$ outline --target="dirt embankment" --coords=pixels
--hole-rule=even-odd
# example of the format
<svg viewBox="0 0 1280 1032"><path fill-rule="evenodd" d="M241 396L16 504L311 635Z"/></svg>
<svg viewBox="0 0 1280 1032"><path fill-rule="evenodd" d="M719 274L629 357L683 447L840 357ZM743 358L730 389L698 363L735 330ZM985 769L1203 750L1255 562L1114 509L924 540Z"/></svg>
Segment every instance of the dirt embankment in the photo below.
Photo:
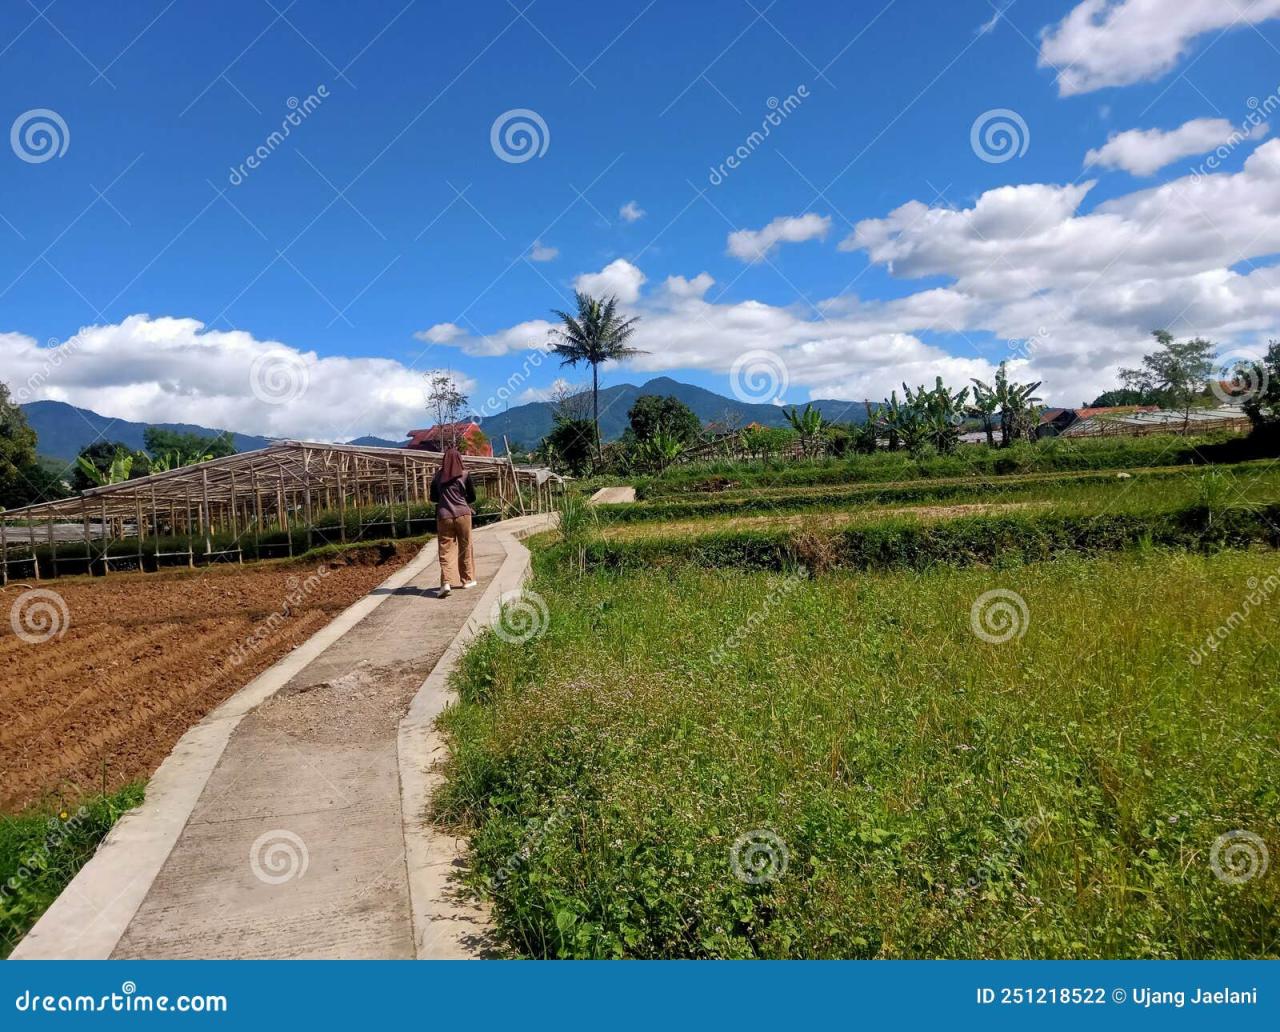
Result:
<svg viewBox="0 0 1280 1032"><path fill-rule="evenodd" d="M190 726L403 565L418 551L415 545L403 545L389 558L369 549L320 563L268 563L149 574L127 574L8 586L0 595L0 810L11 811L53 792L69 798L107 786L108 790L151 774Z"/></svg>

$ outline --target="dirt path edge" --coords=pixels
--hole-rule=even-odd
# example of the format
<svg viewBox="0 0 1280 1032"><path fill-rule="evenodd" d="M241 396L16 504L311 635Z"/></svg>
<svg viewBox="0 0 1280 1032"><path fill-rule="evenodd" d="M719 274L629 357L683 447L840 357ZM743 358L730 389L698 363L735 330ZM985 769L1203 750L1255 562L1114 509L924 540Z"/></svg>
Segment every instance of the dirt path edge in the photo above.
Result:
<svg viewBox="0 0 1280 1032"><path fill-rule="evenodd" d="M433 827L426 816L432 795L443 781L442 763L447 755L447 743L436 727L438 716L453 699L448 682L469 642L484 628L496 621L503 597L520 592L530 573L530 554L519 539L554 526L554 513L508 520L492 528L507 554L502 566L481 596L468 619L419 689L398 729L398 749L402 813L415 949L418 959L481 959L494 951L487 909L462 895L454 877L465 865L466 843Z"/></svg>
<svg viewBox="0 0 1280 1032"><path fill-rule="evenodd" d="M130 924L182 832L231 735L244 716L273 695L321 653L400 588L411 581L436 559L437 543L433 540L412 560L367 595L354 603L301 645L246 685L186 732L149 781L143 806L122 816L96 852L14 950L9 959L108 959Z"/></svg>

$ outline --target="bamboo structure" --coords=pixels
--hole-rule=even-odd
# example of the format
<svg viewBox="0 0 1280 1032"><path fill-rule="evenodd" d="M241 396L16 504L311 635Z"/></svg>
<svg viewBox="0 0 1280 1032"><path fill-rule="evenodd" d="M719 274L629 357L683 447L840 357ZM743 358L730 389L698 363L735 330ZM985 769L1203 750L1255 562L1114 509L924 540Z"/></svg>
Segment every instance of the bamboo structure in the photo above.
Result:
<svg viewBox="0 0 1280 1032"><path fill-rule="evenodd" d="M411 508L428 504L430 482L442 459L440 452L289 441L112 485L88 489L77 496L0 512L0 583L7 584L12 577L56 576L59 562L72 562L104 575L123 561L144 568L144 542L149 536L157 569L163 559L182 558L186 565L219 561L243 562L245 541L261 556L260 539L266 531L285 536L279 547L292 556L294 532L305 532L307 548L322 529L322 516L336 517L339 541L348 540L348 522L354 517L357 540L369 530L385 528L385 537L408 536L412 529ZM462 462L485 498L498 501L501 516L526 511L524 485L541 510L553 506L564 481L548 469L515 466L509 458L464 456ZM84 556L58 557L56 543L71 541L71 527L84 543ZM137 539L137 548L126 553L108 550L111 542ZM164 538L186 538L186 548L162 551L159 543ZM45 525L46 555L37 554L37 526ZM215 548L215 542L230 543L230 547Z"/></svg>

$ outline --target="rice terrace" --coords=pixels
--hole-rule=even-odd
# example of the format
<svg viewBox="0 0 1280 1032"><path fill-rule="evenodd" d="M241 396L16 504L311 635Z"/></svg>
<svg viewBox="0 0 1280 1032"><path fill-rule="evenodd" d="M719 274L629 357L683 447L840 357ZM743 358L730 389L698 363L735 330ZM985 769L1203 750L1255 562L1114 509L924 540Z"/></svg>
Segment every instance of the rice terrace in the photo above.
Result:
<svg viewBox="0 0 1280 1032"><path fill-rule="evenodd" d="M1109 1018L1202 1002L1264 1021L1280 930L1280 140L1271 139L1260 67L1274 69L1280 6L1246 3L1233 21L1199 0L929 5L636 5L590 11L573 0L428 12L419 4L232 6L225 19L158 6L123 39L93 6L59 0L10 44L36 89L0 166L6 325L0 325L0 952L20 1011L133 1009L162 989L206 1009L319 1018L326 996L365 995L388 1017L430 992L432 1017L455 1022L474 978L503 1016L534 993L581 1007L642 989L653 1000L622 1023L690 1022L789 1019L781 1008L845 987L869 1019L1006 1017L1038 995ZM117 42L89 93L30 64L61 38L61 20ZM243 966L216 961L841 961L830 965L554 964ZM43 992L59 969L90 988Z"/></svg>

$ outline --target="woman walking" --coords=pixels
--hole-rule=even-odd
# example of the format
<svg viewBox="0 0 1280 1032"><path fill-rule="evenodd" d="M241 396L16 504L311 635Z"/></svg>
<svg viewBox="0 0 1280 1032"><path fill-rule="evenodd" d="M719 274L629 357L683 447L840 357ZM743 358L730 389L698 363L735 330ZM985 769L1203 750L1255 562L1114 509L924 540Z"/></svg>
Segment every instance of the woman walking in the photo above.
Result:
<svg viewBox="0 0 1280 1032"><path fill-rule="evenodd" d="M474 558L471 537L472 514L471 504L475 501L476 495L471 476L465 471L461 455L457 447L449 447L444 452L440 468L432 479L429 499L436 504L437 533L441 580L438 597L448 597L454 585L466 588L476 587Z"/></svg>

